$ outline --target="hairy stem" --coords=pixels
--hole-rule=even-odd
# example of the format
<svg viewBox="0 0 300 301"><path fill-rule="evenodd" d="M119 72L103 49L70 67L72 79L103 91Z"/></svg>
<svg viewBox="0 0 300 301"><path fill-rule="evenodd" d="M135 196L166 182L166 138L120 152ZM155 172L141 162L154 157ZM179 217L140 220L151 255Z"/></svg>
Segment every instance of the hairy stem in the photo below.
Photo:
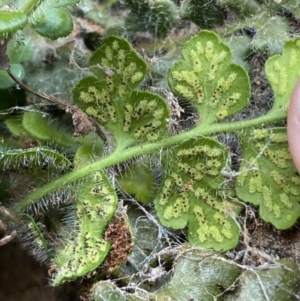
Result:
<svg viewBox="0 0 300 301"><path fill-rule="evenodd" d="M148 143L128 148L123 150L119 149L107 156L97 161L64 175L52 182L47 184L42 187L35 190L20 202L14 206L17 211L23 211L44 196L62 188L86 176L94 171L107 168L147 153L152 153L156 151L179 143L194 137L208 136L214 134L225 132L238 132L246 128L256 127L286 119L286 113L281 110L274 110L265 115L255 119L225 123L213 124L202 128L200 125L192 130L184 133L169 137L154 143Z"/></svg>

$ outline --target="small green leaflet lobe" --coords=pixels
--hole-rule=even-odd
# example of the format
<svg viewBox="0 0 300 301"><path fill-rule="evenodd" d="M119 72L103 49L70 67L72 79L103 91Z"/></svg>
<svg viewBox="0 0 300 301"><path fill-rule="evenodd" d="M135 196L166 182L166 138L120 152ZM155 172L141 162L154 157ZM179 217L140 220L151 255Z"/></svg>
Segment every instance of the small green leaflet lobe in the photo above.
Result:
<svg viewBox="0 0 300 301"><path fill-rule="evenodd" d="M2 36L6 34L10 34L18 30L18 29L22 29L27 24L28 20L26 14L22 13L23 12L4 11L0 11L0 36Z"/></svg>
<svg viewBox="0 0 300 301"><path fill-rule="evenodd" d="M74 145L74 140L72 136L65 134L62 130L55 126L55 124L51 124L51 119L43 116L40 112L25 112L23 115L22 125L27 132L36 139L42 141L49 141L54 142L60 146L65 147L70 147Z"/></svg>
<svg viewBox="0 0 300 301"><path fill-rule="evenodd" d="M220 41L219 37L215 33L207 31L202 31L184 44L182 52L182 60L179 61L170 69L168 78L170 86L173 92L190 101L196 108L200 117L201 124L209 124L223 119L237 112L247 105L250 92L250 85L248 76L246 72L241 66L231 63L232 56L229 47Z"/></svg>
<svg viewBox="0 0 300 301"><path fill-rule="evenodd" d="M45 147L33 147L35 148L19 149L14 149L5 151L0 149L0 169L5 170L15 169L19 169L23 168L28 169L28 168L37 170L44 169L51 169L56 171L59 170L63 170L69 167L71 163L67 158L58 152L49 148Z"/></svg>
<svg viewBox="0 0 300 301"><path fill-rule="evenodd" d="M53 40L69 35L73 29L73 23L72 18L69 12L65 8L66 6L78 3L80 0L70 0L66 1L62 0L58 1L53 1L43 1L33 13L29 17L29 23L31 27L35 30L41 35L49 38Z"/></svg>
<svg viewBox="0 0 300 301"><path fill-rule="evenodd" d="M255 129L246 132L242 138L243 161L240 167L240 174L237 178L236 188L236 192L239 198L245 201L259 206L261 218L268 222L272 223L277 229L286 229L292 226L300 215L299 194L300 196L300 179L293 164L288 148L286 130L285 128L277 128L275 129Z"/></svg>
<svg viewBox="0 0 300 301"><path fill-rule="evenodd" d="M42 261L51 256L51 252L41 230L38 225L30 215L23 213L22 213L20 217L22 221L22 227L25 227L26 231L25 237L21 237L20 239L29 240L27 241L31 240L30 243L30 250L31 254L37 258L38 260Z"/></svg>
<svg viewBox="0 0 300 301"><path fill-rule="evenodd" d="M265 67L266 75L273 89L275 98L273 107L272 111L277 110L287 110L292 91L297 81L300 76L300 37L286 42L283 48L282 54L273 56L267 60Z"/></svg>
<svg viewBox="0 0 300 301"><path fill-rule="evenodd" d="M143 204L147 204L153 200L153 196L155 188L155 179L152 172L150 162L147 162L147 158L142 158L144 159L139 160L132 165L125 169L125 171L120 174L117 178L117 180L121 190L126 193L133 195L135 199Z"/></svg>
<svg viewBox="0 0 300 301"><path fill-rule="evenodd" d="M202 137L197 140L191 139L174 148L172 151L173 158L166 156L165 160L166 176L158 193L155 200L155 206L159 219L165 226L177 229L181 229L188 225L188 239L191 244L208 248L212 248L216 250L226 250L234 247L238 240L239 228L236 223L232 218L238 210L238 206L231 202L227 201L225 196L218 193L218 188L223 184L224 180L220 173L226 162L228 155L228 151L218 142L212 139Z"/></svg>

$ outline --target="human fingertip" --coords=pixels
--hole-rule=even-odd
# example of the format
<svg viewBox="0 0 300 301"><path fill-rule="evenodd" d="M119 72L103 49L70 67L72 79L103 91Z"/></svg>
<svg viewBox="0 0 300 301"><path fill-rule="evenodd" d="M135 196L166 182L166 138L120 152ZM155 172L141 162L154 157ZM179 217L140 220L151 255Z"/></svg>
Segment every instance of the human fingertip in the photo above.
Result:
<svg viewBox="0 0 300 301"><path fill-rule="evenodd" d="M288 140L289 148L294 164L299 174L300 174L300 79L299 79L296 84L293 91L290 101L288 112L287 125Z"/></svg>

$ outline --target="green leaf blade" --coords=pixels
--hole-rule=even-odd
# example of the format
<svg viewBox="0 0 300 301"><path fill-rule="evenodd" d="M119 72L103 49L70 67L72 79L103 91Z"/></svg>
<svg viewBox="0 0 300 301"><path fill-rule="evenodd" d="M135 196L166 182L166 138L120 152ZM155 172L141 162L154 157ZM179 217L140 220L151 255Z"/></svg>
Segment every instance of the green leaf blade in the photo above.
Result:
<svg viewBox="0 0 300 301"><path fill-rule="evenodd" d="M5 70L0 70L0 89L6 89L11 87L15 85L16 84L15 82L8 74ZM20 80L22 80L23 79L25 75L25 71L22 65L20 64L11 64L10 67L10 69L14 76Z"/></svg>
<svg viewBox="0 0 300 301"><path fill-rule="evenodd" d="M197 140L191 139L181 144L171 152L176 155L173 159L167 158L169 162L164 181L154 201L158 217L163 225L176 229L181 229L188 225L188 240L194 245L217 250L234 248L238 240L239 228L233 217L239 209L235 203L228 201L224 195L219 194L218 188L223 184L224 179L221 175L221 171L225 164L229 152L219 143L212 139L203 137Z"/></svg>
<svg viewBox="0 0 300 301"><path fill-rule="evenodd" d="M124 149L130 145L140 143L144 141L152 142L160 139L165 136L168 129L167 119L169 118L169 111L166 102L159 95L143 91L134 90L143 79L147 70L147 65L130 46L128 42L120 38L112 36L104 40L102 45L90 59L91 68L97 77L90 76L85 78L80 81L73 91L73 95L74 103L100 124L106 128L114 135L117 147Z"/></svg>
<svg viewBox="0 0 300 301"><path fill-rule="evenodd" d="M265 70L267 78L271 85L274 92L274 103L272 111L280 110L281 111L287 111L288 106L293 89L297 81L300 76L300 38L296 38L285 43L281 55L275 55L268 59L265 65Z"/></svg>
<svg viewBox="0 0 300 301"><path fill-rule="evenodd" d="M74 138L65 134L60 130L56 128L53 124L51 125L50 121L47 117L43 117L41 113L37 112L25 112L23 115L23 119L22 124L25 130L29 133L35 138L42 141L53 141L59 145L65 147L70 147L74 145Z"/></svg>
<svg viewBox="0 0 300 301"><path fill-rule="evenodd" d="M77 150L75 154L73 162L75 170L76 169L82 167L88 164L93 162L103 155L103 147L104 149L103 140L94 132L84 136L86 137L81 137L77 138L77 141L82 144Z"/></svg>
<svg viewBox="0 0 300 301"><path fill-rule="evenodd" d="M199 248L193 249L193 247L188 245L183 245L182 248L184 255L178 257L172 277L165 287L157 292L157 300L179 300L183 301L198 300L204 301L223 300L218 298L222 293L222 289L225 290L234 286L241 273L241 268L227 262L225 258L220 256L214 256L214 252L210 250L206 250Z"/></svg>
<svg viewBox="0 0 300 301"><path fill-rule="evenodd" d="M153 194L155 187L155 180L151 168L150 164L147 162L141 162L137 161L133 165L128 167L125 171L120 174L117 178L118 183L122 191L129 194L134 195L135 199L143 204L148 204L152 200Z"/></svg>
<svg viewBox="0 0 300 301"><path fill-rule="evenodd" d="M239 111L247 105L250 94L250 85L248 76L245 70L241 67L231 63L232 56L229 47L220 41L219 37L212 32L206 31L202 31L184 44L182 52L183 59L178 62L170 69L168 79L172 91L188 100L195 106L200 117L200 125L204 126L223 119Z"/></svg>
<svg viewBox="0 0 300 301"><path fill-rule="evenodd" d="M243 301L248 301L251 295L251 300L262 301L266 301L266 294L270 300L284 301L287 300L296 301L298 297L297 296L297 285L300 279L299 268L296 263L289 259L282 259L277 262L273 264L267 269L263 269L255 271L255 273L251 271L245 271L243 277L243 283L241 286L241 288L236 300ZM265 289L265 293L262 289L263 286ZM278 282L280 284L278 287Z"/></svg>
<svg viewBox="0 0 300 301"><path fill-rule="evenodd" d="M7 53L11 64L12 63L21 63L29 60L31 57L34 51L32 43L30 38L26 38L20 43L18 43L17 39L12 39L8 42L7 49Z"/></svg>
<svg viewBox="0 0 300 301"><path fill-rule="evenodd" d="M53 40L57 39L61 37L66 37L72 32L73 28L73 22L69 12L62 8L52 8L46 5L40 6L38 10L36 10L30 18L30 26L41 35L49 38Z"/></svg>
<svg viewBox="0 0 300 301"><path fill-rule="evenodd" d="M57 272L52 283L55 286L59 285L64 282L83 276L98 267L104 260L110 249L110 245L103 237L104 232L107 225L113 216L117 206L117 195L111 183L103 171L97 171L86 178L78 188L76 196L76 213L75 229L73 233L67 237L66 241L62 248L58 253L55 262L58 268Z"/></svg>
<svg viewBox="0 0 300 301"><path fill-rule="evenodd" d="M12 135L13 134L15 136L21 136L26 134L26 132L22 124L22 120L18 118L10 118L5 120L5 124L8 129Z"/></svg>
<svg viewBox="0 0 300 301"><path fill-rule="evenodd" d="M278 229L286 229L292 226L296 221L300 215L300 207L299 202L300 188L299 190L300 179L293 164L288 148L286 130L282 128L272 129L256 129L248 132L242 139L243 159L236 185L236 192L238 197L243 200L259 206L260 217L267 222L271 223Z"/></svg>
<svg viewBox="0 0 300 301"><path fill-rule="evenodd" d="M27 15L21 12L7 11L0 11L0 35L9 34L10 34L18 30L24 28L28 21L27 16Z"/></svg>
<svg viewBox="0 0 300 301"><path fill-rule="evenodd" d="M0 150L0 169L5 170L13 169L18 168L18 169L25 168L25 169L30 168L38 170L48 168L55 171L60 170L64 170L68 168L72 163L64 156L58 152L49 148L45 147L32 147L34 148L5 150L6 151Z"/></svg>

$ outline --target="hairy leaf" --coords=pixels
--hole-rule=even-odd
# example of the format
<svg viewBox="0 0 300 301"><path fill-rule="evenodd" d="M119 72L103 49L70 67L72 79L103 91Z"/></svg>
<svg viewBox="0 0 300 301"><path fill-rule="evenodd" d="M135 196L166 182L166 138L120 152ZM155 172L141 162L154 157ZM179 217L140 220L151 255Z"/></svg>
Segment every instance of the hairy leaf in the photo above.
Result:
<svg viewBox="0 0 300 301"><path fill-rule="evenodd" d="M79 168L82 167L87 164L93 162L102 155L103 155L103 142L95 132L94 132L82 137L77 138L78 142L79 142L83 145L78 148L73 161L74 165L75 168Z"/></svg>
<svg viewBox="0 0 300 301"><path fill-rule="evenodd" d="M41 3L37 7L29 17L29 23L31 27L35 30L41 35L49 38L53 40L69 35L73 29L73 22L70 13L63 7L80 2L77 0L63 0L55 1L45 1Z"/></svg>
<svg viewBox="0 0 300 301"><path fill-rule="evenodd" d="M300 13L299 0L267 0L263 2L254 0L234 0L236 1L228 0L218 0L220 4L230 8L235 11L239 21L235 22L226 35L231 37L233 32L240 32L244 29L247 30L252 29L255 33L250 44L254 49L258 49L262 51L267 51L269 55L272 55L280 52L283 46L284 42L290 38L291 28L288 14L282 14L283 11L287 12L288 11L299 19Z"/></svg>
<svg viewBox="0 0 300 301"><path fill-rule="evenodd" d="M238 206L232 202L227 201L225 194L220 194L218 188L224 183L224 178L220 174L228 157L228 151L221 144L214 140L205 137L197 139L193 138L172 149L172 157L166 156L164 163L166 170L166 175L161 187L155 199L155 207L159 218L163 225L176 229L181 229L188 225L188 239L191 244L208 248L212 248L216 250L226 250L232 248L236 245L238 240L239 228L236 222L233 218L238 210Z"/></svg>
<svg viewBox="0 0 300 301"><path fill-rule="evenodd" d="M25 135L27 134L25 129L24 128L22 124L22 119L18 118L10 118L5 120L5 124L11 133L16 136L20 136Z"/></svg>
<svg viewBox="0 0 300 301"><path fill-rule="evenodd" d="M255 129L245 132L241 139L242 144L243 158L236 184L236 192L238 197L243 200L259 206L259 210L261 218L268 222L272 223L277 229L286 229L292 226L296 221L300 215L299 194L300 196L300 179L293 164L288 148L286 129L282 128L269 129Z"/></svg>
<svg viewBox="0 0 300 301"><path fill-rule="evenodd" d="M61 250L58 251L55 261L58 269L54 278L52 284L56 286L68 280L71 280L84 275L98 267L104 260L110 249L110 244L103 238L103 234L107 225L113 216L117 206L117 198L115 190L107 177L103 171L98 171L89 175L80 185L76 193L76 205L74 231L66 238Z"/></svg>
<svg viewBox="0 0 300 301"><path fill-rule="evenodd" d="M0 150L0 170L5 170L25 168L38 169L43 169L48 168L56 170L63 170L68 168L71 164L69 160L64 156L58 152L49 148L45 147L33 147L35 148L20 149L4 150Z"/></svg>
<svg viewBox="0 0 300 301"><path fill-rule="evenodd" d="M230 7L237 15L240 19L248 18L260 12L261 8L261 6L257 1L253 0L246 0L248 1L242 0L233 0L235 1L229 0L218 0L219 3L224 6Z"/></svg>
<svg viewBox="0 0 300 301"><path fill-rule="evenodd" d="M184 44L182 52L182 59L173 66L169 72L169 83L173 92L190 101L196 108L200 118L200 126L205 126L214 122L219 121L241 110L248 102L250 91L249 79L245 70L241 67L235 64L231 63L232 56L229 47L222 42L216 34L208 31L202 31Z"/></svg>
<svg viewBox="0 0 300 301"><path fill-rule="evenodd" d="M233 58L233 62L237 64L242 66L245 70L249 71L250 68L248 60L249 56L251 53L251 37L247 36L241 35L239 36L231 36L228 38L223 38L223 40L230 48L232 52Z"/></svg>
<svg viewBox="0 0 300 301"><path fill-rule="evenodd" d="M288 11L292 14L293 14L295 18L300 19L300 1L298 0L284 0L282 1L266 0L264 4L268 7L273 7L273 9L280 10L284 10Z"/></svg>
<svg viewBox="0 0 300 301"><path fill-rule="evenodd" d="M34 20L30 22L32 28L36 30L40 35L47 37L53 40L58 39L56 38L64 37L70 34L73 28L73 24L72 19L69 13L63 9L57 8L52 8L54 9L45 10L42 12L37 13L33 16Z"/></svg>
<svg viewBox="0 0 300 301"><path fill-rule="evenodd" d="M39 112L25 112L23 116L23 120L22 124L26 131L32 135L36 139L44 141L49 141L54 142L64 147L70 147L74 145L74 141L72 137L67 135L62 132L62 130L58 130L52 123L51 125L49 118L45 117Z"/></svg>
<svg viewBox="0 0 300 301"><path fill-rule="evenodd" d="M27 23L28 21L27 16L23 12L5 11L0 11L0 36L4 35L5 34L10 34L18 30L18 29L22 29Z"/></svg>
<svg viewBox="0 0 300 301"><path fill-rule="evenodd" d="M18 232L20 241L22 242L23 247L28 249L33 256L38 260L42 262L54 254L50 254L54 251L50 249L46 240L45 239L40 227L39 223L36 223L34 219L29 215L24 213L20 215L22 221L21 228Z"/></svg>
<svg viewBox="0 0 300 301"><path fill-rule="evenodd" d="M118 176L117 180L119 184L122 191L129 194L134 195L137 201L141 202L141 203L145 204L149 203L152 199L155 186L155 180L150 166L147 162L147 159L143 158L145 162L136 162L130 166L123 172Z"/></svg>
<svg viewBox="0 0 300 301"><path fill-rule="evenodd" d="M263 14L255 15L251 18L245 20L245 28L250 27L256 29L256 34L251 44L255 49L266 50L268 51L269 55L275 54L281 51L285 41L289 38L290 34L290 28L287 20L279 16L273 16L271 19L268 10Z"/></svg>

